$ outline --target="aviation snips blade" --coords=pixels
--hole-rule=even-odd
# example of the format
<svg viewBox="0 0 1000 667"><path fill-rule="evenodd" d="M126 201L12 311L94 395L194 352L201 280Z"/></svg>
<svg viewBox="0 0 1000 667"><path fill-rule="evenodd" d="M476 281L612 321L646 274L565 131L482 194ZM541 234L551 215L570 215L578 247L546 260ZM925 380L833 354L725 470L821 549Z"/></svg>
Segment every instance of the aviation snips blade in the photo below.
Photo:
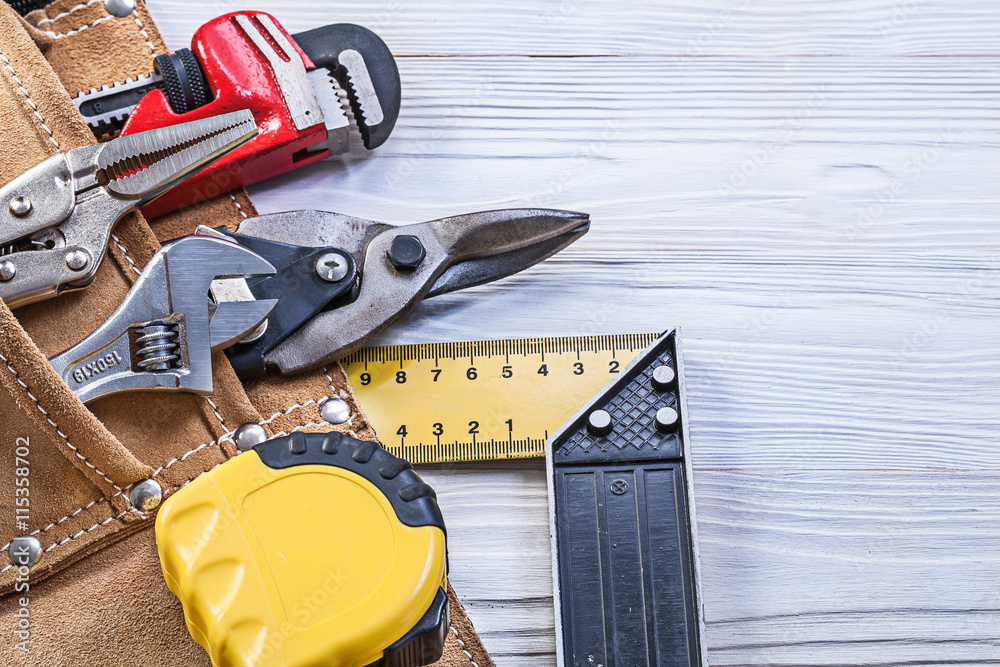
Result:
<svg viewBox="0 0 1000 667"><path fill-rule="evenodd" d="M571 244L589 229L589 215L549 209L507 209L461 215L418 224L398 226L322 211L295 211L262 216L245 220L230 238L267 259L278 270L274 276L249 279L238 288L215 291L216 301L226 300L223 290L245 294L243 298L278 299L278 304L269 317L267 328L250 342L239 343L226 351L238 374L245 379L263 376L270 370L286 375L321 367L356 350L405 315L419 300L507 277L539 262Z"/></svg>

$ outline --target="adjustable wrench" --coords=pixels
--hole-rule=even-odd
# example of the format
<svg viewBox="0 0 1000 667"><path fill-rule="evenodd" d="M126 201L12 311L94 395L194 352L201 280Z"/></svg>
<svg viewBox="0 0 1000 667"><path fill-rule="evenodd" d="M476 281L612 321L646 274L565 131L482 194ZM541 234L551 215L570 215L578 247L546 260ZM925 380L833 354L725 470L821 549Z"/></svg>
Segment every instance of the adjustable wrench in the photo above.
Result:
<svg viewBox="0 0 1000 667"><path fill-rule="evenodd" d="M158 251L147 265L119 307L95 332L73 347L49 359L50 364L83 402L126 391L166 391L207 395L212 393L212 353L236 342L258 327L276 305L276 300L239 301L215 303L206 298L214 280L273 275L274 269L264 258L206 229L202 234L179 239Z"/></svg>

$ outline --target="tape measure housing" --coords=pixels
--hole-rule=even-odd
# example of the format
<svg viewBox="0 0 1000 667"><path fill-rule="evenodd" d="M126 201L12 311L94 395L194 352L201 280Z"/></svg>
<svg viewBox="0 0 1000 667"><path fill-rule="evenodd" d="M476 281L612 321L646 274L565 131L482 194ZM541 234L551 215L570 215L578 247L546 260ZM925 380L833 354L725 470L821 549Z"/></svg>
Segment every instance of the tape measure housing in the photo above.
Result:
<svg viewBox="0 0 1000 667"><path fill-rule="evenodd" d="M167 499L156 518L156 534L162 568L170 590L181 600L190 633L219 667L367 667L416 667L439 659L448 625L446 586L446 550L444 524L432 489L404 462L375 445L334 432L327 434L295 434L266 442L208 472Z"/></svg>

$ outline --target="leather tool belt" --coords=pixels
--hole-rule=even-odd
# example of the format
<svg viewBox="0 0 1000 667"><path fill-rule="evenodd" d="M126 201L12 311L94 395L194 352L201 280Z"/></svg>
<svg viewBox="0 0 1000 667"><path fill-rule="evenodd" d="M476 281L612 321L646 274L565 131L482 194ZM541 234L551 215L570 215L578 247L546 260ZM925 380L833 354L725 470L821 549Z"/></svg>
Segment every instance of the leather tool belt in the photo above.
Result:
<svg viewBox="0 0 1000 667"><path fill-rule="evenodd" d="M51 368L45 358L81 341L111 314L162 242L192 233L199 224L232 229L256 210L245 191L239 190L147 223L138 212L125 217L114 230L108 254L92 287L12 312L0 302L0 520L0 547L6 552L13 538L30 533L41 542L43 555L27 576L0 553L0 615L5 621L2 664L63 665L209 665L209 658L188 634L179 601L168 591L160 570L153 528L154 512L142 512L129 504L129 489L142 480L156 479L166 496L237 454L231 435L242 423L260 423L269 434L339 430L359 439L376 440L339 364L290 378L274 377L241 385L223 352L213 358L215 394L209 398L177 394L129 394L106 397L84 406ZM54 153L96 141L68 94L151 72L154 56L168 51L144 3L124 18L110 15L103 1L60 0L20 17L9 5L0 5L0 183L5 183ZM492 663L451 591L452 628L441 665L488 665ZM347 423L333 427L321 418L319 404L333 396L348 402L353 414ZM18 525L14 508L24 495L14 483L19 468L30 470L30 515L26 524ZM30 637L23 649L14 646L26 619Z"/></svg>

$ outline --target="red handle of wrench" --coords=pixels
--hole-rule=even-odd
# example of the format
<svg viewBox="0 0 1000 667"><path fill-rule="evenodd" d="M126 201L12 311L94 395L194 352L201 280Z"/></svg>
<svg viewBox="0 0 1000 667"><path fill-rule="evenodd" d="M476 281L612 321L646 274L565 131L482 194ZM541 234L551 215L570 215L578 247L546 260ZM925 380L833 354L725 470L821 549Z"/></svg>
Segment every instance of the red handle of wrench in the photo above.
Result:
<svg viewBox="0 0 1000 667"><path fill-rule="evenodd" d="M175 114L162 90L156 89L144 96L131 113L121 133L126 135L243 109L250 109L260 130L259 136L143 208L142 213L150 219L324 159L329 155L327 150L307 152L308 147L326 139L326 127L321 121L301 131L296 128L272 67L265 56L236 23L234 17L241 14L249 17L254 27L259 29L258 15L270 16L262 12L246 11L223 15L203 25L194 35L190 48L199 61L214 100L185 114ZM287 60L300 58L306 70L314 70L314 64L278 22L270 18L295 47L295 53L285 54L264 29L258 30L276 52Z"/></svg>

